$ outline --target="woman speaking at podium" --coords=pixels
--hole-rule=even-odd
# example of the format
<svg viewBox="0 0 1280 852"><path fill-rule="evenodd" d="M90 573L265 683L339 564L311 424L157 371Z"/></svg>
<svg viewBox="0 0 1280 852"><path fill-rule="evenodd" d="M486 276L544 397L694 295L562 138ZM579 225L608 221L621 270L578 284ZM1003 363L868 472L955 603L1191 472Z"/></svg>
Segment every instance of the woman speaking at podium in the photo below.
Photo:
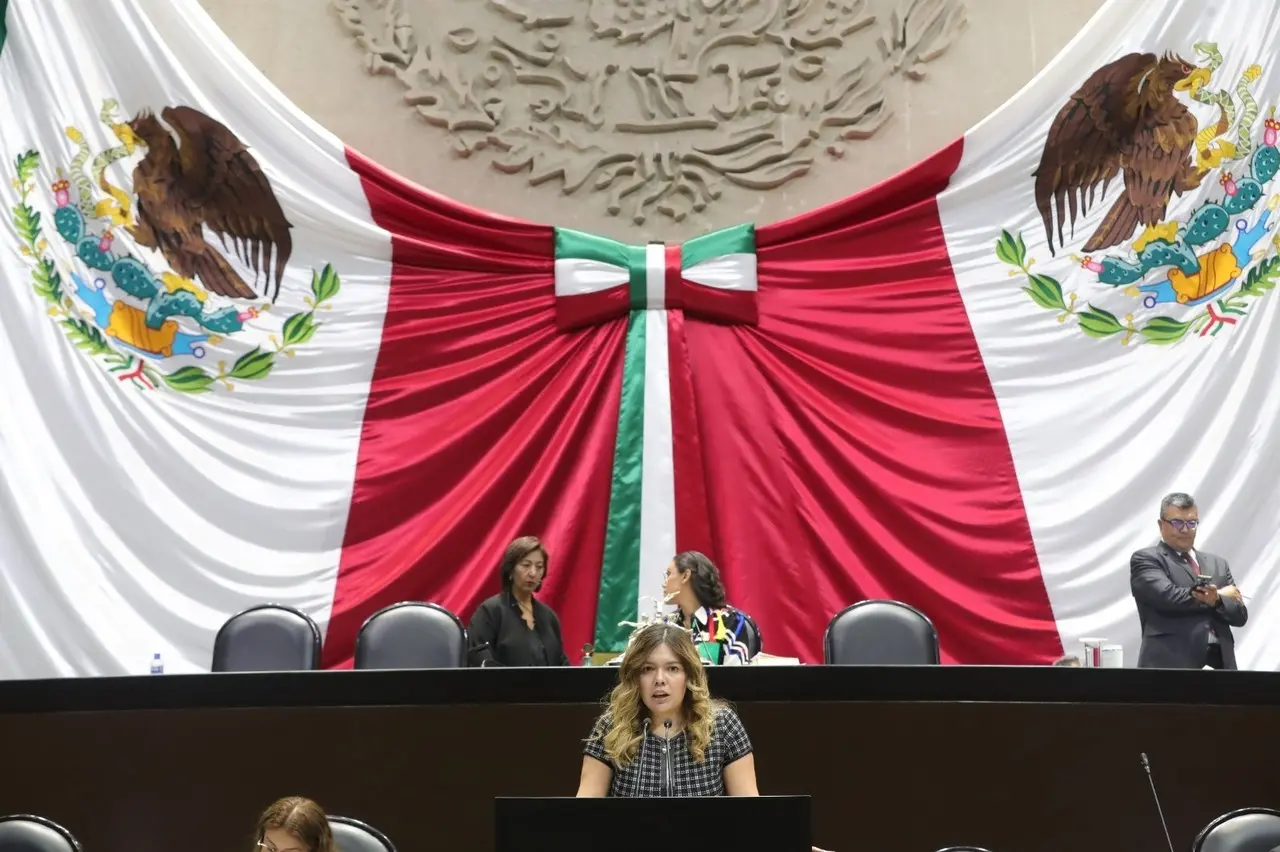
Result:
<svg viewBox="0 0 1280 852"><path fill-rule="evenodd" d="M611 692L608 708L597 720L585 745L578 797L656 797L759 796L751 741L738 715L729 705L710 696L705 669L688 632L677 626L660 622L641 629L629 646L619 669L619 682Z"/></svg>

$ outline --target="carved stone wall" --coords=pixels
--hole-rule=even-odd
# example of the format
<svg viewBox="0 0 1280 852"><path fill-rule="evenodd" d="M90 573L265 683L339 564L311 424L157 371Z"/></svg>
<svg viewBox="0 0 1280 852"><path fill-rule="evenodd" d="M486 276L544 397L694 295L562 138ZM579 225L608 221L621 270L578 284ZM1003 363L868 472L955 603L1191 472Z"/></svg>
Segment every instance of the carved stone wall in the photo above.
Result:
<svg viewBox="0 0 1280 852"><path fill-rule="evenodd" d="M745 220L767 223L828 203L891 175L959 135L1016 91L1073 36L1102 0L1056 0L1051 4L1006 0L201 0L218 22L284 92L354 147L434 190L500 213L586 229L625 239L679 238Z"/></svg>
<svg viewBox="0 0 1280 852"><path fill-rule="evenodd" d="M925 78L925 64L945 51L966 23L963 0L827 0L484 0L453 3L454 16L442 25L427 4L406 0L332 0L366 56L369 71L393 75L406 90L404 100L430 123L444 129L454 149L465 158L489 149L494 167L538 186L549 182L600 215L621 216L641 226L657 215L678 223L714 208L740 211L751 193L773 190L807 175L822 159L843 157L847 140L867 139L881 128L903 96L893 77Z"/></svg>

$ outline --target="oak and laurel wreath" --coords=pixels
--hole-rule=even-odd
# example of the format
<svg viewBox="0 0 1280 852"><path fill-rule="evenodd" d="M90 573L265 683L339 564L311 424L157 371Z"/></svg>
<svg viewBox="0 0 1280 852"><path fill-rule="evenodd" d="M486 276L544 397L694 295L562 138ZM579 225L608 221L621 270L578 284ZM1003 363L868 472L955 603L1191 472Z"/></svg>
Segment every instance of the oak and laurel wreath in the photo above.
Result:
<svg viewBox="0 0 1280 852"><path fill-rule="evenodd" d="M197 365L187 365L167 374L162 373L145 359L124 353L115 348L99 328L76 314L73 301L63 288L63 279L53 259L47 254L48 244L43 235L41 214L27 202L33 188L31 181L39 167L40 155L35 151L27 151L16 158L16 179L13 183L19 194L19 202L13 209L13 223L21 243L21 254L33 259L32 279L34 291L48 304L48 309L73 345L92 356L101 359L110 371L140 387L154 389L161 383L178 392L196 394L211 391L218 383L230 391L234 386L232 380L254 381L266 378L275 366L279 355L294 356L294 348L310 341L322 324L316 318L316 311L330 309L329 302L340 292L341 280L331 264L312 274L311 295L305 299L309 310L292 315L284 322L279 338L273 335L269 338L274 350L257 346L240 356L231 365L219 361L216 372Z"/></svg>
<svg viewBox="0 0 1280 852"><path fill-rule="evenodd" d="M1065 293L1058 280L1050 276L1030 271L1036 260L1027 258L1025 244L1021 233L1014 235L1003 229L995 250L998 258L1011 267L1010 276L1023 275L1028 283L1021 289L1040 307L1057 313L1060 324L1074 315L1081 330L1089 336L1101 339L1123 334L1121 344L1127 344L1136 337L1153 344L1166 345L1178 342L1190 333L1217 335L1223 326L1210 311L1204 310L1186 320L1178 320L1168 316L1155 316L1142 323L1135 323L1132 313L1121 318L1086 301L1083 308L1077 307L1077 293ZM1274 255L1261 261L1250 269L1240 287L1229 296L1215 301L1219 315L1226 317L1244 317L1251 306L1249 302L1263 297L1276 286L1280 277L1280 255Z"/></svg>

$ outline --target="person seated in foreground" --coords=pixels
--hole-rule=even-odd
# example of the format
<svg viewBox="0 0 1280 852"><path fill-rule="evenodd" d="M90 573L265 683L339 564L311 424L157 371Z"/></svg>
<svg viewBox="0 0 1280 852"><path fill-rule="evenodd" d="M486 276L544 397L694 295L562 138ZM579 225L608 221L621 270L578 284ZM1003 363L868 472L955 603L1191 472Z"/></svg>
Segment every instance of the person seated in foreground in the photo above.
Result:
<svg viewBox="0 0 1280 852"><path fill-rule="evenodd" d="M752 745L741 719L727 703L711 698L704 666L687 630L660 622L640 629L628 648L619 669L619 681L610 694L607 708L597 719L586 744L577 797L673 797L759 796ZM669 789L662 779L664 740L670 749Z"/></svg>
<svg viewBox="0 0 1280 852"><path fill-rule="evenodd" d="M664 582L664 597L678 606L677 623L692 632L694 642L703 660L713 665L735 665L747 662L762 649L749 647L749 640L754 641L756 633L749 628L745 614L727 605L724 587L717 567L707 556L697 551L686 551L676 555L667 567Z"/></svg>
<svg viewBox="0 0 1280 852"><path fill-rule="evenodd" d="M1082 667L1082 661L1078 656L1072 655L1065 655L1056 660L1051 665L1055 667Z"/></svg>
<svg viewBox="0 0 1280 852"><path fill-rule="evenodd" d="M286 797L278 800L269 806L259 817L256 833L255 852L337 852L332 833L326 814L316 802L303 797Z"/></svg>

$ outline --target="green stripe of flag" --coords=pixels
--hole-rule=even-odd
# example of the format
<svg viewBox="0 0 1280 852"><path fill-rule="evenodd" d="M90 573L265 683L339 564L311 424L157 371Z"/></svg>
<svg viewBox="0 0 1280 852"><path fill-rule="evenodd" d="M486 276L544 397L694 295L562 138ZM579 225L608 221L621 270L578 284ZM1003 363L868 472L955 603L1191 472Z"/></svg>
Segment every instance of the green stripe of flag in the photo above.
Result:
<svg viewBox="0 0 1280 852"><path fill-rule="evenodd" d="M645 247L630 245L597 235L557 226L554 230L554 242L555 260L570 258L595 261L628 270L630 306L631 310L643 310L646 306L646 258Z"/></svg>
<svg viewBox="0 0 1280 852"><path fill-rule="evenodd" d="M618 626L619 622L637 620L639 591L638 566L640 553L642 477L645 386L646 310L632 310L628 322L608 518L598 600L595 645L597 651L623 650L631 629Z"/></svg>
<svg viewBox="0 0 1280 852"><path fill-rule="evenodd" d="M604 237L571 229L554 228L555 252L555 259L574 258L596 261L613 265L622 268L628 268L630 258L627 245Z"/></svg>
<svg viewBox="0 0 1280 852"><path fill-rule="evenodd" d="M754 225L749 223L724 229L690 239L681 245L681 267L686 269L717 257L738 254L754 254L756 250Z"/></svg>
<svg viewBox="0 0 1280 852"><path fill-rule="evenodd" d="M7 33L7 9L9 4L9 0L0 0L0 51L2 51Z"/></svg>
<svg viewBox="0 0 1280 852"><path fill-rule="evenodd" d="M627 246L629 257L628 269L629 273L629 285L630 307L632 311L644 310L648 306L647 299L647 262L645 246ZM643 358L640 365L643 371Z"/></svg>

